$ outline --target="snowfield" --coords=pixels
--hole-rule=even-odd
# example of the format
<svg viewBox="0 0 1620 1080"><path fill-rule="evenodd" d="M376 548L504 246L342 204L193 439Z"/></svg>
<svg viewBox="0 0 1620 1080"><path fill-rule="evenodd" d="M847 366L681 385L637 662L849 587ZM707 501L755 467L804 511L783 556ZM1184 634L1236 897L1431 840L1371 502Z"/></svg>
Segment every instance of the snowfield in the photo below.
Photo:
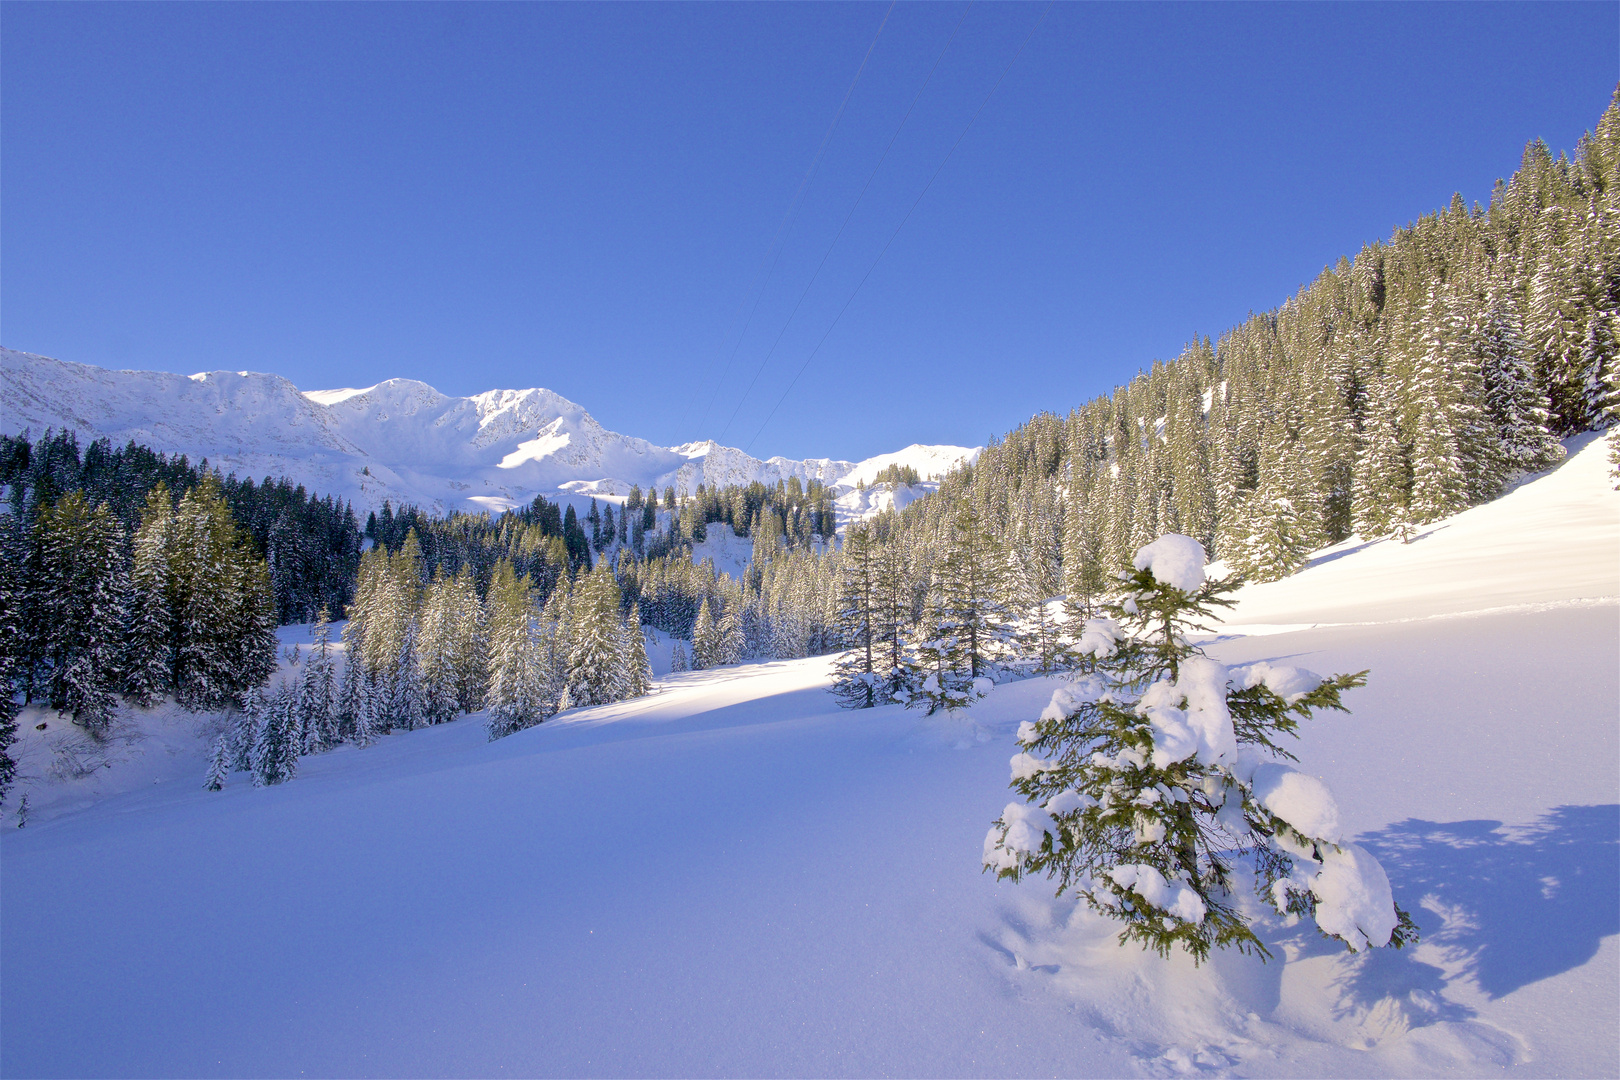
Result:
<svg viewBox="0 0 1620 1080"><path fill-rule="evenodd" d="M531 502L536 495L576 502L582 511L590 498L621 502L632 487L694 493L697 487L816 479L843 494L889 465L912 466L924 477L941 476L961 461L976 459L979 449L919 445L857 463L827 459L758 459L708 440L667 448L604 429L584 408L546 389L493 390L467 398L452 398L417 380L393 379L368 388L300 392L289 380L270 374L218 371L186 376L148 371L116 371L0 348L0 432L13 435L28 429L36 439L49 428L76 431L82 442L103 436L120 445L132 440L159 451L185 454L244 477L289 477L311 491L351 501L361 518L388 499L438 512L487 510L496 513ZM840 506L839 525L850 516Z"/></svg>
<svg viewBox="0 0 1620 1080"><path fill-rule="evenodd" d="M492 745L477 717L303 760L295 782L260 790L236 773L223 793L204 792L201 751L156 784L136 748L99 778L62 781L27 827L0 835L0 1072L6 1075L1033 1076L1620 1076L1620 497L1606 481L1601 442L1582 438L1562 467L1427 531L1413 543L1342 544L1287 581L1249 588L1207 648L1223 664L1269 661L1326 673L1371 669L1369 685L1302 733L1299 766L1333 788L1343 833L1375 854L1424 934L1417 948L1351 954L1307 925L1261 920L1274 961L1220 954L1202 967L1116 945L1116 927L1033 880L1013 887L979 872L984 831L1005 803L1016 727L1041 713L1059 679L1002 684L960 719L926 719L898 708L842 712L828 693L828 657L661 676L651 697L568 713Z"/></svg>

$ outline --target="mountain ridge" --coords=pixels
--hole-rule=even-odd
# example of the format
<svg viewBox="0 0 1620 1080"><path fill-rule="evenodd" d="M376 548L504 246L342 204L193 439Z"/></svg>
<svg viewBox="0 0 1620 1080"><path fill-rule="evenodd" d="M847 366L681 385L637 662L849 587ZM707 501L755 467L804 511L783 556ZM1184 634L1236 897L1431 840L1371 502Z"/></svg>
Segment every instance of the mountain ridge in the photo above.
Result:
<svg viewBox="0 0 1620 1080"><path fill-rule="evenodd" d="M241 476L285 476L315 492L349 500L362 515L389 500L442 512L509 509L542 495L550 499L623 498L632 487L692 493L699 486L816 480L845 496L889 464L911 465L924 477L941 475L963 460L975 460L981 448L917 445L859 462L825 458L760 460L710 439L666 447L605 429L585 408L546 388L496 389L454 398L419 380L395 378L368 387L303 391L279 374L219 370L186 375L146 371L119 371L0 347L0 382L5 390L0 433L69 429L84 437L137 442L166 453L184 453Z"/></svg>

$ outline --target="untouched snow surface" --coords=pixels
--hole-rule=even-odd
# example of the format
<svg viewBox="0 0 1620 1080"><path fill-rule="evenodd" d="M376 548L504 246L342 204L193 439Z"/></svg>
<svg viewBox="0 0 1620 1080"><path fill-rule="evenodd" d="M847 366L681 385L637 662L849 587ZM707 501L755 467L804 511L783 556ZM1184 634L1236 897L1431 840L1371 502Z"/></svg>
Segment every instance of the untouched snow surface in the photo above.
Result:
<svg viewBox="0 0 1620 1080"><path fill-rule="evenodd" d="M106 437L118 444L133 440L167 453L184 453L245 477L286 476L318 493L350 500L361 515L390 499L436 510L500 511L545 497L622 500L633 485L691 493L698 487L814 479L843 493L890 464L911 465L924 477L938 476L979 450L946 446L916 446L860 462L775 457L762 461L709 440L668 448L606 430L580 406L546 389L493 390L467 398L451 398L421 382L396 378L369 388L301 392L286 379L269 374L217 371L188 376L142 371L115 371L0 348L0 433L72 429L83 438Z"/></svg>
<svg viewBox="0 0 1620 1080"><path fill-rule="evenodd" d="M827 693L828 657L663 676L653 697L571 713L491 745L476 718L305 759L295 782L257 791L238 773L222 793L203 792L200 757L190 776L69 807L0 836L0 1073L7 1075L901 1075L1620 1076L1620 731L1619 497L1588 462L1589 446L1558 470L1434 529L1414 544L1351 548L1286 582L1251 589L1210 655L1261 679L1372 669L1368 686L1304 728L1298 768L1332 786L1337 830L1383 863L1393 894L1423 928L1418 947L1351 954L1308 927L1264 916L1261 933L1276 960L1219 954L1202 967L1117 945L1115 928L1036 880L1012 887L979 872L983 832L1008 799L1007 766L1019 724L1034 718L1063 683L1040 678L998 686L965 717L929 720L897 708L844 712Z"/></svg>

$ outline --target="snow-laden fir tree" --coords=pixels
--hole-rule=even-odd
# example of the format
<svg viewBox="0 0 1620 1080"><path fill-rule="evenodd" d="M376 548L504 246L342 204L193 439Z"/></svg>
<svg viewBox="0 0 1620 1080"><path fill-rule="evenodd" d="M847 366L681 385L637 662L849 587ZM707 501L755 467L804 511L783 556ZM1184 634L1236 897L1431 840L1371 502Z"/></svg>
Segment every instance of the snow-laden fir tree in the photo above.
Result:
<svg viewBox="0 0 1620 1080"><path fill-rule="evenodd" d="M13 528L11 516L7 515L0 522L0 804L4 801L16 776L16 761L11 751L17 737L17 719L20 709L16 696L17 657L21 654L22 643L21 610L22 592L19 568L21 560L16 557L20 544Z"/></svg>
<svg viewBox="0 0 1620 1080"><path fill-rule="evenodd" d="M891 699L890 677L884 666L882 631L876 624L879 605L879 552L868 527L862 523L849 526L844 540L839 607L836 614L835 631L846 650L837 663L831 691L844 708L868 708L888 703Z"/></svg>
<svg viewBox="0 0 1620 1080"><path fill-rule="evenodd" d="M704 597L700 605L698 614L693 626L690 662L691 670L702 670L716 665L717 642L717 628L711 612L708 598Z"/></svg>
<svg viewBox="0 0 1620 1080"><path fill-rule="evenodd" d="M496 566L487 597L490 650L490 680L486 703L489 738L493 741L538 723L550 715L541 660L540 645L535 632L533 599L528 579L517 575L509 561L504 560Z"/></svg>
<svg viewBox="0 0 1620 1080"><path fill-rule="evenodd" d="M671 662L671 673L678 673L690 670L686 650L678 640L672 643Z"/></svg>
<svg viewBox="0 0 1620 1080"><path fill-rule="evenodd" d="M1058 669L1064 661L1061 623L1049 601L1052 595L1046 588L1052 583L1044 580L1038 565L1032 566L1027 554L1014 545L1008 550L1005 580L1009 611L1022 617L1013 625L1013 643L1023 665L1043 675Z"/></svg>
<svg viewBox="0 0 1620 1080"><path fill-rule="evenodd" d="M626 695L626 673L621 644L623 633L620 612L620 591L608 560L599 560L597 567L577 585L572 612L572 639L569 652L567 694L568 707L590 706L617 701Z"/></svg>
<svg viewBox="0 0 1620 1080"><path fill-rule="evenodd" d="M1246 534L1230 555L1230 564L1246 581L1266 582L1279 580L1303 568L1308 559L1310 540L1306 524L1289 496L1261 489L1240 504L1238 512L1246 524Z"/></svg>
<svg viewBox="0 0 1620 1080"><path fill-rule="evenodd" d="M639 697L651 692L653 672L646 651L646 641L640 620L639 605L632 604L630 612L623 624L620 646L621 661L624 671L624 697Z"/></svg>
<svg viewBox="0 0 1620 1080"><path fill-rule="evenodd" d="M1546 390L1537 384L1514 294L1501 282L1493 282L1488 294L1471 315L1470 339L1479 352L1486 413L1495 429L1494 450L1498 465L1495 480L1498 484L1517 473L1533 472L1548 468L1562 458L1564 451L1549 430L1550 417Z"/></svg>
<svg viewBox="0 0 1620 1080"><path fill-rule="evenodd" d="M174 520L170 569L175 635L174 655L176 700L190 710L215 709L241 700L246 691L265 682L276 667L275 605L267 568L253 552L251 535L236 525L216 478L210 476L183 496Z"/></svg>
<svg viewBox="0 0 1620 1080"><path fill-rule="evenodd" d="M909 706L923 708L930 714L942 709L953 711L965 706L988 690L1001 663L1015 650L1013 622L1005 596L1005 561L970 500L963 500L947 523L921 621L913 629L907 653L904 695Z"/></svg>
<svg viewBox="0 0 1620 1080"><path fill-rule="evenodd" d="M248 713L254 723L255 731L250 754L250 765L254 786L261 787L282 783L295 778L303 740L296 695L291 686L284 685L270 695L256 690L251 698Z"/></svg>
<svg viewBox="0 0 1620 1080"><path fill-rule="evenodd" d="M313 642L308 658L302 666L298 684L298 709L304 734L303 753L320 753L339 743L339 687L330 639L329 611L322 607L312 630Z"/></svg>
<svg viewBox="0 0 1620 1080"><path fill-rule="evenodd" d="M336 714L339 739L363 748L376 737L370 722L372 711L368 700L371 686L364 667L361 637L363 631L352 618L345 624L343 632L343 667L337 701Z"/></svg>
<svg viewBox="0 0 1620 1080"><path fill-rule="evenodd" d="M1332 797L1320 780L1294 769L1282 741L1318 708L1341 709L1341 691L1364 684L1366 672L1329 678L1266 662L1230 669L1203 655L1186 637L1224 601L1227 583L1206 580L1202 545L1187 537L1168 534L1137 552L1122 601L1110 607L1112 646L1098 672L1056 691L1040 719L1020 725L1021 752L1012 759L1012 785L1026 801L1009 803L984 840L984 866L1011 880L1040 872L1077 891L1092 908L1125 924L1120 943L1136 941L1165 955L1179 945L1201 962L1213 947L1268 954L1233 892L1238 859L1252 856L1259 898L1281 913L1313 916L1319 928L1355 949L1416 941L1416 927L1394 902L1386 875L1375 859L1345 836Z"/></svg>
<svg viewBox="0 0 1620 1080"><path fill-rule="evenodd" d="M457 633L460 627L455 608L458 598L454 586L455 578L436 573L426 592L419 619L420 709L424 721L429 725L444 723L454 719L458 706L459 671Z"/></svg>
<svg viewBox="0 0 1620 1080"><path fill-rule="evenodd" d="M105 503L92 509L82 492L74 491L42 510L35 520L34 558L29 570L38 637L49 672L47 686L50 704L98 738L104 736L112 723L119 681L128 599L127 567L124 561L122 528Z"/></svg>
<svg viewBox="0 0 1620 1080"><path fill-rule="evenodd" d="M126 640L125 677L126 693L136 704L144 707L173 687L173 641L175 634L172 616L175 587L170 571L173 557L175 509L167 486L160 481L149 493L132 546L130 624Z"/></svg>
<svg viewBox="0 0 1620 1080"><path fill-rule="evenodd" d="M471 713L482 709L487 683L487 650L482 606L470 567L465 566L445 585L450 613L449 623L452 641L451 660L455 673L456 701L461 712Z"/></svg>
<svg viewBox="0 0 1620 1080"><path fill-rule="evenodd" d="M730 604L716 624L712 666L718 666L739 663L744 657L744 639L741 619L736 605ZM807 646L807 651L803 655L808 655L808 649L813 646Z"/></svg>
<svg viewBox="0 0 1620 1080"><path fill-rule="evenodd" d="M1370 391L1371 402L1354 474L1352 508L1352 528L1364 539L1371 540L1390 535L1406 518L1405 510L1410 486L1410 467L1398 425L1398 408L1389 378L1378 379Z"/></svg>
<svg viewBox="0 0 1620 1080"><path fill-rule="evenodd" d="M205 790L218 791L224 787L231 769L231 754L227 735L223 732L214 740L211 752L209 769L205 783Z"/></svg>

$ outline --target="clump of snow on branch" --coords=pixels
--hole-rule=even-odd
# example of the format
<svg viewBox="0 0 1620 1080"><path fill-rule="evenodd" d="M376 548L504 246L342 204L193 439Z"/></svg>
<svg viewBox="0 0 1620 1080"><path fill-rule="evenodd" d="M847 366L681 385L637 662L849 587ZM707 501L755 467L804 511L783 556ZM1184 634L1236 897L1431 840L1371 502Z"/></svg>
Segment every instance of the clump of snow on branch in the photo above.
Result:
<svg viewBox="0 0 1620 1080"><path fill-rule="evenodd" d="M1170 884L1154 866L1139 864L1122 864L1108 871L1109 878L1116 884L1138 895L1149 904L1165 910L1177 919L1192 923L1201 923L1208 909L1196 891L1182 884Z"/></svg>
<svg viewBox="0 0 1620 1080"><path fill-rule="evenodd" d="M1136 551L1133 561L1136 570L1149 570L1157 581L1188 593L1195 592L1205 584L1206 553L1202 545L1191 537L1175 534L1167 534Z"/></svg>
<svg viewBox="0 0 1620 1080"><path fill-rule="evenodd" d="M1236 758L1237 745L1232 718L1226 704L1226 693L1229 679L1226 667L1205 657L1190 657L1181 665L1178 679L1156 681L1143 694L1136 707L1137 714L1149 719L1154 735L1153 763L1157 769L1196 755L1201 764L1210 765Z"/></svg>

